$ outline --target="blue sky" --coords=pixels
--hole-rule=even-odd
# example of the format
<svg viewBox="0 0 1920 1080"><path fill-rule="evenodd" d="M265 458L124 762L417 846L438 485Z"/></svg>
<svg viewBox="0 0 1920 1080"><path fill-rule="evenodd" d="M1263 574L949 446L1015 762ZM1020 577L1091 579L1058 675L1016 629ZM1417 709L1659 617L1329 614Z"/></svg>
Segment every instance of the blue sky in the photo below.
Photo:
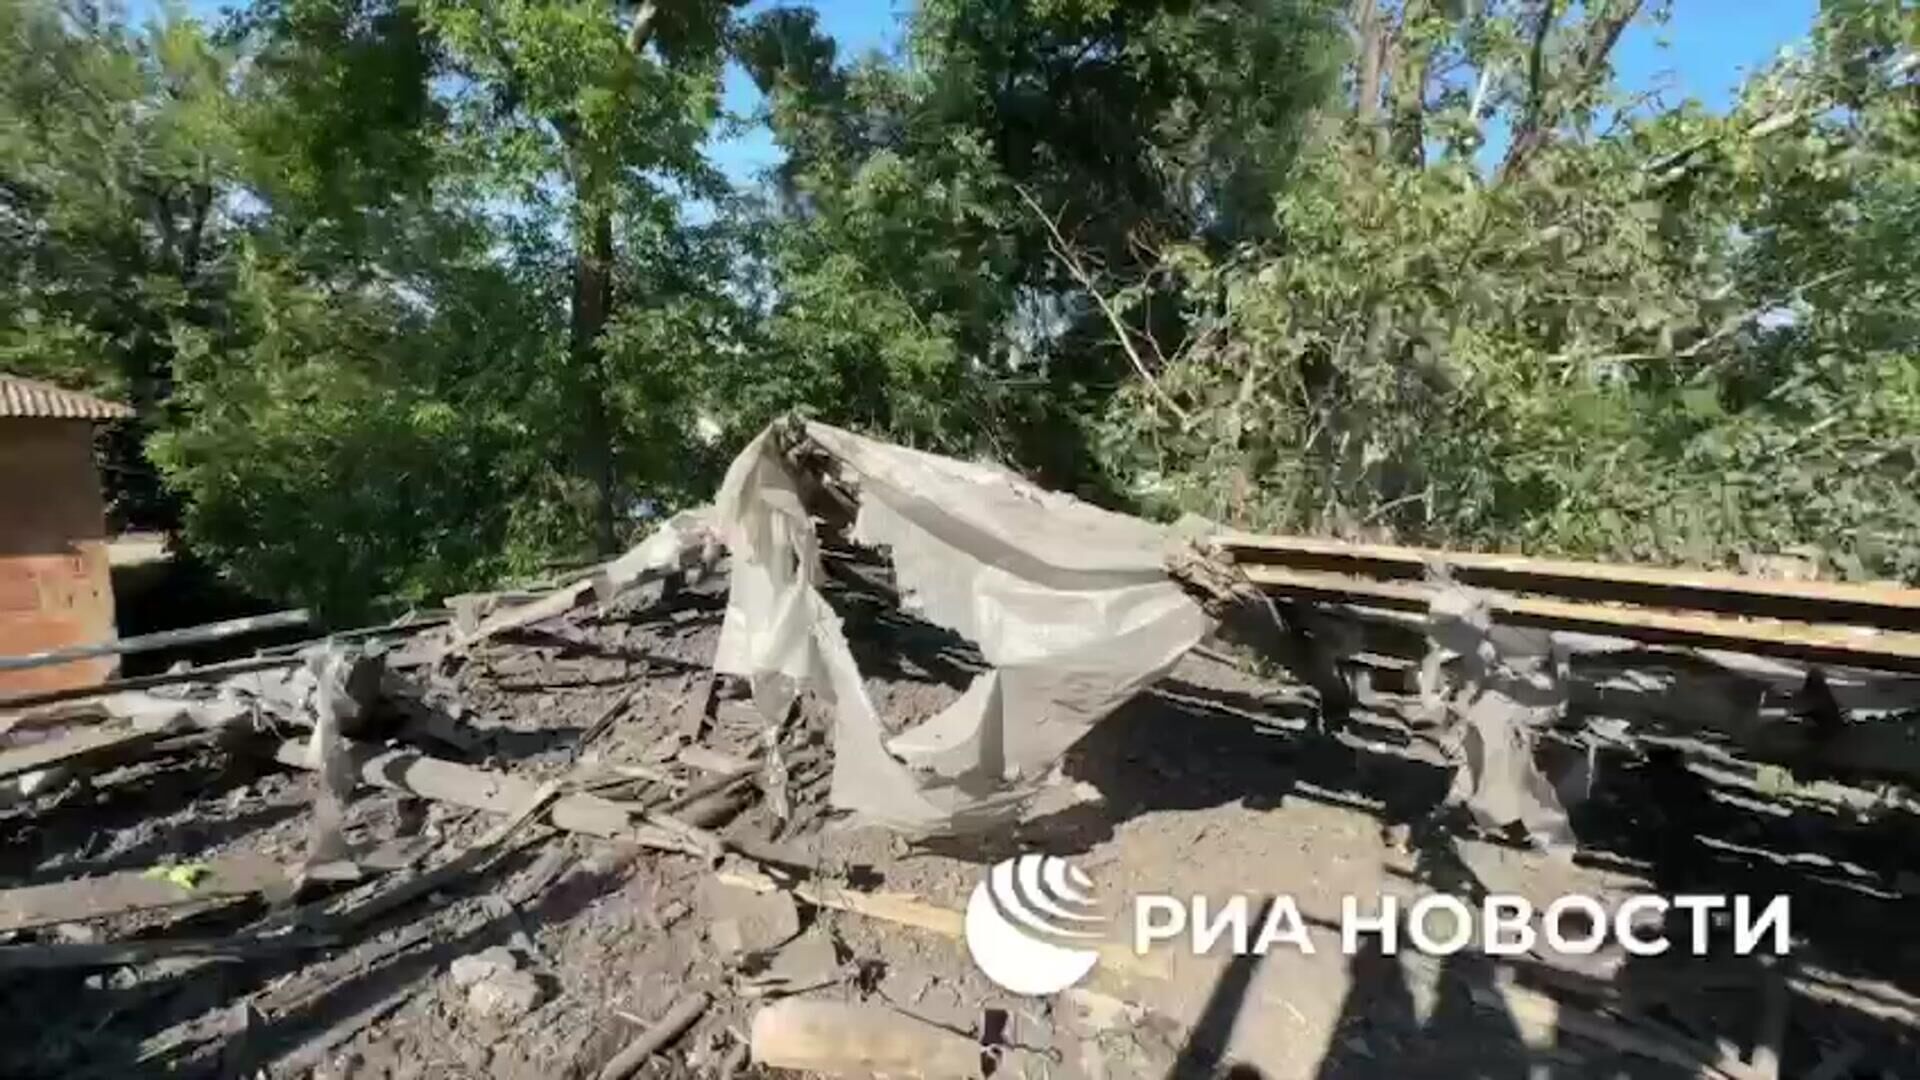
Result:
<svg viewBox="0 0 1920 1080"><path fill-rule="evenodd" d="M1672 18L1665 26L1635 25L1627 31L1614 57L1623 86L1636 91L1659 89L1669 106L1693 95L1715 109L1725 107L1745 74L1806 34L1817 9L1818 0L1674 0ZM843 58L874 50L891 51L897 47L911 0L816 0L823 29L838 41ZM779 161L780 153L763 126L711 144L713 161L737 181L747 181ZM727 109L737 114L752 114L760 98L742 71L730 66L725 79ZM188 0L188 9L210 16L232 0ZM159 9L162 0L129 0L128 9L138 19ZM792 0L753 0L745 10L750 13Z"/></svg>
<svg viewBox="0 0 1920 1080"><path fill-rule="evenodd" d="M1675 105L1691 95L1713 108L1724 108L1747 73L1774 56L1782 47L1803 37L1811 26L1819 0L1674 0L1673 16L1664 26L1634 25L1624 34L1614 57L1621 84L1633 91L1659 90L1667 104ZM875 49L886 51L896 48L911 0L820 0L816 6L824 29L836 39L843 58ZM735 181L746 181L779 161L781 154L764 127L712 145L711 156ZM737 69L728 70L725 100L730 111L745 114L756 108L760 100L750 81ZM778 6L777 2L757 0L746 8L748 13Z"/></svg>

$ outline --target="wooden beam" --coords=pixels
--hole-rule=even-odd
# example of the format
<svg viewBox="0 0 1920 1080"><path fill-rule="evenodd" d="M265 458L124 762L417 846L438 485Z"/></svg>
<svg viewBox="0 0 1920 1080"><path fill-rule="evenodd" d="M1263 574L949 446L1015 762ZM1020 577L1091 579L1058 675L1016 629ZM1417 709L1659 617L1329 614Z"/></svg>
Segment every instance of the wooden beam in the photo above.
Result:
<svg viewBox="0 0 1920 1080"><path fill-rule="evenodd" d="M12 695L0 697L0 713L59 702L111 695L123 691L145 689L177 684L215 681L228 675L295 666L304 661L297 654L251 658L179 671L111 680L97 685Z"/></svg>
<svg viewBox="0 0 1920 1080"><path fill-rule="evenodd" d="M1462 584L1514 592L1547 594L1570 599L1605 601L1809 622L1834 622L1896 630L1920 630L1920 590L1896 585L1774 580L1724 572L1576 561L1386 545L1353 544L1319 538L1229 533L1213 541L1240 564L1284 567L1291 570L1357 575L1384 581L1424 581L1431 566L1442 565Z"/></svg>
<svg viewBox="0 0 1920 1080"><path fill-rule="evenodd" d="M1620 637L1656 644L1723 649L1820 664L1920 673L1920 634L1876 631L1850 627L1804 623L1731 619L1673 611L1608 606L1496 593L1492 604L1495 617L1505 623ZM1267 565L1242 566L1249 579L1271 593L1300 599L1425 612L1439 588L1433 585L1371 579Z"/></svg>
<svg viewBox="0 0 1920 1080"><path fill-rule="evenodd" d="M159 632L90 645L74 646L17 656L0 656L0 671L11 671L58 664L108 655L127 654L223 640L269 630L303 626L311 622L311 613L305 609L294 609L261 615L226 620L197 626Z"/></svg>
<svg viewBox="0 0 1920 1080"><path fill-rule="evenodd" d="M0 972L136 965L166 958L189 957L235 962L293 951L325 947L335 944L336 939L310 934L287 934L273 937L237 937L222 939L139 939L106 943L59 943L0 945Z"/></svg>
<svg viewBox="0 0 1920 1080"><path fill-rule="evenodd" d="M541 786L528 779L442 760L410 750L394 749L342 739L345 751L359 782L500 815L516 815L535 801ZM700 855L718 855L724 847L716 836L686 825L645 814L613 801L586 794L568 794L552 801L545 819L557 829L605 838L628 840L645 846ZM281 764L312 770L306 739L280 742L271 754Z"/></svg>
<svg viewBox="0 0 1920 1080"><path fill-rule="evenodd" d="M261 856L250 854L215 860L205 865L190 889L168 878L143 871L128 871L21 887L0 891L0 933L64 922L77 922L140 911L170 908L292 890L292 882L285 866Z"/></svg>
<svg viewBox="0 0 1920 1080"><path fill-rule="evenodd" d="M0 780L57 766L81 764L136 751L167 737L171 733L163 731L145 731L119 726L76 730L57 738L26 746L0 751Z"/></svg>

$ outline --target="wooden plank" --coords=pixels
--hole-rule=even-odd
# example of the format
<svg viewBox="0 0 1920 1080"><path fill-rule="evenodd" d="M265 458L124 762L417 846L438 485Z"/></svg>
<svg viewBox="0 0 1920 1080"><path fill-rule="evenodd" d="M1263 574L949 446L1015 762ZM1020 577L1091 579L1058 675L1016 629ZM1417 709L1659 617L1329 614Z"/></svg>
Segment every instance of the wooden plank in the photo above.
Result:
<svg viewBox="0 0 1920 1080"><path fill-rule="evenodd" d="M311 613L305 609L294 609L142 635L89 645L74 646L17 656L0 656L0 671L11 671L64 663L108 655L121 655L223 640L269 630L303 626L311 621Z"/></svg>
<svg viewBox="0 0 1920 1080"><path fill-rule="evenodd" d="M584 579L548 594L535 601L492 613L487 617L470 633L457 633L454 645L458 648L464 648L504 632L527 627L548 619L559 617L586 603L593 593L593 582L589 579Z"/></svg>
<svg viewBox="0 0 1920 1080"><path fill-rule="evenodd" d="M763 893L786 891L807 904L926 931L957 943L965 939L965 913L926 902L913 894L854 890L823 882L800 881L787 886L765 874L749 870L721 869L712 876L721 883ZM1103 966L1123 975L1164 980L1172 976L1163 953L1136 954L1130 945L1103 941L1088 946L1099 952Z"/></svg>
<svg viewBox="0 0 1920 1080"><path fill-rule="evenodd" d="M324 947L334 944L336 939L310 934L288 934L270 938L240 937L221 939L143 939L97 944L64 943L0 945L0 972L134 965L166 958L189 957L235 962L293 951Z"/></svg>
<svg viewBox="0 0 1920 1080"><path fill-rule="evenodd" d="M1628 638L1655 644L1722 649L1814 663L1920 674L1920 634L1864 630L1860 628L1790 622L1739 620L1680 612L1576 603L1562 600L1494 594L1494 617L1505 623ZM1242 566L1249 579L1271 593L1308 600L1424 612L1438 590L1436 586L1361 578L1266 565Z"/></svg>
<svg viewBox="0 0 1920 1080"><path fill-rule="evenodd" d="M76 730L62 736L34 744L0 751L0 780L61 765L77 764L139 749L168 736L167 732L151 732L122 727L96 727Z"/></svg>
<svg viewBox="0 0 1920 1080"><path fill-rule="evenodd" d="M604 1065L595 1080L623 1080L638 1070L648 1058L680 1037L708 1009L711 999L705 992L695 991L675 1004L661 1019L646 1029Z"/></svg>
<svg viewBox="0 0 1920 1080"><path fill-rule="evenodd" d="M407 749L391 749L344 739L340 740L359 782L501 815L515 815L534 801L541 785L527 779L441 760ZM612 839L622 839L659 849L717 857L724 845L713 834L651 814L652 822L635 824L636 813L618 803L588 794L569 794L552 801L545 818L557 829ZM305 740L289 740L276 745L272 757L284 765L313 770Z"/></svg>
<svg viewBox="0 0 1920 1080"><path fill-rule="evenodd" d="M355 907L323 922L323 928L329 932L341 932L362 927L377 917L445 886L488 862L511 837L549 805L559 793L560 783L551 781L536 789L528 801L453 859L429 870L424 870L393 888L373 896Z"/></svg>
<svg viewBox="0 0 1920 1080"><path fill-rule="evenodd" d="M191 889L143 871L130 871L15 888L0 891L0 933L64 922L76 922L133 912L162 909L292 889L286 869L273 860L251 855L216 860L208 864Z"/></svg>
<svg viewBox="0 0 1920 1080"><path fill-rule="evenodd" d="M1776 580L1725 572L1577 561L1387 545L1353 544L1318 538L1234 533L1217 538L1214 543L1241 564L1279 566L1295 570L1359 575L1387 581L1423 581L1431 565L1446 565L1454 579L1466 585L1583 600L1612 601L1650 606L1812 622L1836 622L1898 630L1920 630L1920 589L1894 585Z"/></svg>
<svg viewBox="0 0 1920 1080"><path fill-rule="evenodd" d="M178 684L215 681L228 675L288 667L301 663L303 658L295 655L250 658L180 671L110 680L97 685L49 691L0 696L0 713L59 702L106 696L123 691L146 689Z"/></svg>

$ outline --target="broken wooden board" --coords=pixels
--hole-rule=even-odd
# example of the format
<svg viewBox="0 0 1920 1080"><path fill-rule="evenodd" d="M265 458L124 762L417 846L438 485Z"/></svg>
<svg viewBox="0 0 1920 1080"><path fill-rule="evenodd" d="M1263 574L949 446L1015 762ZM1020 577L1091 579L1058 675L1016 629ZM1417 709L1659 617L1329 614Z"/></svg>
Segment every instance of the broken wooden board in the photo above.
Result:
<svg viewBox="0 0 1920 1080"><path fill-rule="evenodd" d="M910 894L853 890L823 882L799 882L787 887L768 875L746 870L721 870L713 876L720 883L760 892L790 891L795 897L811 905L921 929L958 943L965 940L965 913L933 904ZM1171 975L1164 953L1136 954L1130 946L1116 942L1100 942L1087 946L1099 952L1101 964L1116 973L1165 981Z"/></svg>
<svg viewBox="0 0 1920 1080"><path fill-rule="evenodd" d="M1433 567L1443 567L1454 581L1470 586L1559 597L1812 622L1832 622L1901 630L1920 630L1920 590L1897 585L1778 580L1725 572L1566 560L1385 545L1349 543L1329 539L1229 532L1210 541L1251 571L1254 565L1281 567L1296 571L1355 575L1382 581L1422 581Z"/></svg>
<svg viewBox="0 0 1920 1080"><path fill-rule="evenodd" d="M128 727L113 726L80 729L33 744L0 751L0 779L60 766L83 764L133 752L166 738L171 733L164 731L144 731Z"/></svg>
<svg viewBox="0 0 1920 1080"><path fill-rule="evenodd" d="M271 859L255 855L242 855L186 866L184 878L153 871L131 871L0 890L0 933L59 923L76 922L141 911L147 911L262 895L291 894L293 884L285 868ZM180 883L189 877L193 881L190 888Z"/></svg>
<svg viewBox="0 0 1920 1080"><path fill-rule="evenodd" d="M1501 623L1625 638L1661 645L1720 649L1821 664L1920 674L1920 634L1833 625L1733 619L1667 610L1621 607L1494 593L1491 602L1492 614ZM1269 593L1312 601L1426 612L1439 587L1401 581L1386 581L1266 565L1242 566L1247 578Z"/></svg>
<svg viewBox="0 0 1920 1080"><path fill-rule="evenodd" d="M274 937L238 937L219 939L143 939L106 943L69 943L0 945L0 972L133 965L171 958L195 958L235 962L288 952L329 946L337 942L331 937L306 934L288 934Z"/></svg>
<svg viewBox="0 0 1920 1080"><path fill-rule="evenodd" d="M595 1080L623 1080L639 1069L648 1058L676 1040L707 1010L711 999L706 993L697 991L678 1002L658 1021L651 1025L606 1063L598 1073Z"/></svg>
<svg viewBox="0 0 1920 1080"><path fill-rule="evenodd" d="M788 998L760 1009L753 1019L750 1036L751 1056L755 1064L827 1076L880 1076L934 1080L982 1075L982 1046L966 1036L882 1004Z"/></svg>
<svg viewBox="0 0 1920 1080"><path fill-rule="evenodd" d="M505 842L549 805L559 793L558 782L549 782L537 788L522 806L453 859L413 877L324 922L323 927L330 931L344 931L361 927L383 914L447 885L491 860Z"/></svg>
<svg viewBox="0 0 1920 1080"><path fill-rule="evenodd" d="M454 646L462 649L504 632L524 628L549 619L558 617L589 602L594 593L591 579L582 579L530 602L495 611L484 618L469 632L456 632Z"/></svg>
<svg viewBox="0 0 1920 1080"><path fill-rule="evenodd" d="M541 786L534 781L437 759L412 750L387 748L343 739L344 752L359 782L496 814L513 815L533 801ZM611 839L623 839L653 848L716 857L724 845L710 833L656 816L653 823L636 823L636 813L618 803L589 794L568 794L553 801L544 818L556 828ZM304 740L289 740L276 745L272 757L283 764L304 769L316 769Z"/></svg>
<svg viewBox="0 0 1920 1080"><path fill-rule="evenodd" d="M213 642L270 630L304 626L312 620L307 609L295 609L158 632L94 644L73 646L18 656L0 656L0 671L11 671L58 664L108 655L129 654L187 645Z"/></svg>
<svg viewBox="0 0 1920 1080"><path fill-rule="evenodd" d="M68 701L108 696L119 692L190 683L210 683L229 675L295 666L304 662L299 654L258 657L157 674L114 679L96 685L0 696L0 713Z"/></svg>

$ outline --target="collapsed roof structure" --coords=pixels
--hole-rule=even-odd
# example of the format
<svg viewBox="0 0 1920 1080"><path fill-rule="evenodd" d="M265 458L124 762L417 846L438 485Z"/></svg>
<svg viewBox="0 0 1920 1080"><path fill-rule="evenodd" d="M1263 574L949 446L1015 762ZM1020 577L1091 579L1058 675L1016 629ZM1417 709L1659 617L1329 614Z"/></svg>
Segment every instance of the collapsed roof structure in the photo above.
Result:
<svg viewBox="0 0 1920 1080"><path fill-rule="evenodd" d="M60 855L0 898L0 971L153 970L151 965L238 962L278 975L242 1000L282 1039L312 1036L281 1065L358 1040L385 1012L359 1010L318 1036L300 1026L328 985L391 969L438 938L469 942L459 904L396 927L396 917L487 872L512 878L513 904L535 904L588 849L513 874L515 845L615 842L715 869L714 880L775 906L748 916L659 876L650 905L590 932L675 934L663 912L700 907L705 957L675 985L688 993L644 1010L668 1018L626 1047L555 1037L525 1051L544 1073L561 1057L629 1067L687 1029L718 1047L757 996L858 983L832 964L766 981L812 933L786 911L842 912L952 936L958 913L823 870L826 821L852 818L921 843L961 838L985 851L1032 832L1036 805L1079 795L1060 762L1100 739L1103 724L1202 661L1223 673L1275 661L1315 714L1286 737L1305 756L1316 742L1440 771L1447 799L1492 832L1516 827L1556 856L1575 851L1571 816L1596 787L1595 766L1640 741L1682 739L1802 778L1911 779L1919 765L1910 711L1920 704L1920 591L1242 534L1194 519L1168 527L1100 509L997 468L914 451L822 424L789 420L765 430L738 455L711 505L675 515L628 553L548 589L449 597L448 608L213 665L0 700L0 786L51 851L94 779L109 799L162 762L232 753L266 770L236 793L299 809L275 857L181 854L158 869L65 877L90 858ZM509 1001L589 1024L517 968L542 948L513 938L512 954L455 989L490 1024ZM1715 1052L1649 1035L1617 1001L1577 1026L1582 1045L1717 1069ZM179 1065L225 1054L226 1021L199 1016L145 1035L131 1061ZM416 840L380 816L423 801L438 815L491 814L490 828L443 816L454 853L427 867ZM302 611L118 642L129 653L304 624ZM931 882L887 847L858 849L860 862L940 890L973 873L965 859ZM886 659L935 637L940 679L903 678ZM556 942L572 964L615 972L622 954L595 938ZM1280 730L1278 697L1212 708L1260 731ZM1494 992L1516 1016L1567 1014L1505 983ZM219 939L177 936L172 919L237 917ZM1400 747L1343 731L1347 719L1393 725ZM1376 814L1399 796L1374 790L1338 804ZM1835 982L1803 977L1794 991L1833 1003ZM1116 955L1120 975L1166 981L1145 962ZM699 971L735 987L734 996L690 992ZM203 801L177 808L178 823L225 812ZM124 937L103 943L73 926L116 925ZM1167 772L1184 799L1209 780ZM53 651L0 664L56 664L75 657ZM1288 1001L1324 1028L1326 1002ZM1354 855L1322 833L1331 859ZM1753 773L1737 798L1768 786ZM1268 830L1257 814L1231 828Z"/></svg>

